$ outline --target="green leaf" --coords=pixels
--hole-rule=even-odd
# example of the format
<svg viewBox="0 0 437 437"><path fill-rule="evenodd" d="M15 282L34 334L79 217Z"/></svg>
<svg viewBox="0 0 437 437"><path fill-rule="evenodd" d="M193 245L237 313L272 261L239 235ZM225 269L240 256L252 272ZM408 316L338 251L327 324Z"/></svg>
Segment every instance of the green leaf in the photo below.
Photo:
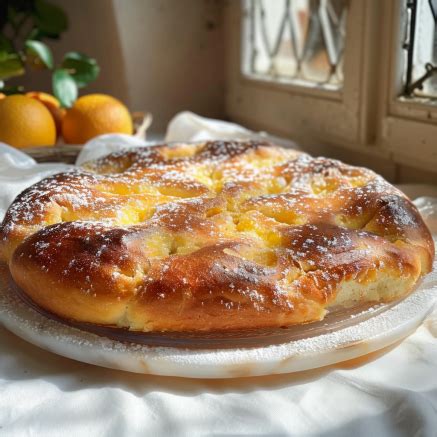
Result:
<svg viewBox="0 0 437 437"><path fill-rule="evenodd" d="M67 69L68 71L76 82L78 87L82 88L91 82L97 79L100 69L98 65L96 60L84 54L76 52L68 52L64 57L62 64L62 68Z"/></svg>
<svg viewBox="0 0 437 437"><path fill-rule="evenodd" d="M31 40L26 40L25 44L27 52L38 58L48 69L53 69L54 65L52 52L49 47L45 44L39 41Z"/></svg>
<svg viewBox="0 0 437 437"><path fill-rule="evenodd" d="M13 52L13 48L11 43L9 39L5 36L1 34L0 35L0 51Z"/></svg>
<svg viewBox="0 0 437 437"><path fill-rule="evenodd" d="M68 20L66 15L63 10L59 7L45 0L35 0L35 7L36 23L38 27L42 32L48 36L53 37L57 36L68 28Z"/></svg>
<svg viewBox="0 0 437 437"><path fill-rule="evenodd" d="M46 38L52 39L55 40L59 40L60 38L60 34L51 34L43 31L37 27L33 27L30 31L26 39L36 40L41 41Z"/></svg>
<svg viewBox="0 0 437 437"><path fill-rule="evenodd" d="M78 92L77 85L72 76L64 69L56 69L53 74L52 81L53 90L54 94L58 99L63 107L71 107L77 98Z"/></svg>
<svg viewBox="0 0 437 437"><path fill-rule="evenodd" d="M31 40L41 40L42 35L41 34L40 30L36 27L32 27L29 32L26 38L26 39Z"/></svg>
<svg viewBox="0 0 437 437"><path fill-rule="evenodd" d="M0 91L4 94L7 95L20 94L24 93L24 87L21 85L16 85L14 86L7 86L3 88L0 87Z"/></svg>
<svg viewBox="0 0 437 437"><path fill-rule="evenodd" d="M24 74L24 67L19 56L15 53L9 53L5 51L0 51L0 80L6 79Z"/></svg>

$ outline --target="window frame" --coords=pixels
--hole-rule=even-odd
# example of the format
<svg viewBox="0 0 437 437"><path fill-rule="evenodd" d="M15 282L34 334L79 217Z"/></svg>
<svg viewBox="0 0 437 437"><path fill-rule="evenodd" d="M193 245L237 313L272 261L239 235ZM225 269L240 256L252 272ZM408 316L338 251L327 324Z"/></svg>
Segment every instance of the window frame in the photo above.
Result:
<svg viewBox="0 0 437 437"><path fill-rule="evenodd" d="M437 101L426 101L419 98L402 98L403 83L402 78L402 49L404 10L404 4L395 0L384 2L384 15L392 18L384 32L384 39L390 43L386 46L387 63L384 81L386 91L384 113L381 123L380 140L393 156L393 160L398 163L422 168L433 171L437 171L437 141Z"/></svg>
<svg viewBox="0 0 437 437"><path fill-rule="evenodd" d="M395 174L397 164L437 171L437 149L435 145L437 136L437 105L428 104L412 99L405 100L398 98L403 88L401 67L402 51L401 35L402 29L401 16L404 4L399 0L350 0L346 28L347 35L344 58L344 87L338 91L295 85L291 83L282 84L245 76L241 69L243 32L242 26L243 2L227 2L225 10L225 31L227 36L226 65L226 110L229 117L254 129L264 130L293 139L304 147L320 144L330 147L336 147L345 151L345 158L356 152L392 166Z"/></svg>
<svg viewBox="0 0 437 437"><path fill-rule="evenodd" d="M366 30L374 28L373 17L377 0L350 0L346 29L348 37L345 45L344 64L344 84L340 90L331 90L318 87L299 86L292 83L278 83L246 76L241 69L243 31L241 26L244 10L244 2L228 2L225 21L227 25L226 32L228 36L227 65L227 91L226 106L228 115L235 119L250 125L264 126L268 129L295 138L302 143L323 141L351 148L358 144L368 143L369 125L375 124L368 105L375 99L373 80L366 72L375 68L371 56L371 49L377 42L376 32ZM308 120L315 119L319 120L318 132L313 136L313 127L308 125ZM241 42L238 48L234 41ZM283 112L290 113L288 118Z"/></svg>

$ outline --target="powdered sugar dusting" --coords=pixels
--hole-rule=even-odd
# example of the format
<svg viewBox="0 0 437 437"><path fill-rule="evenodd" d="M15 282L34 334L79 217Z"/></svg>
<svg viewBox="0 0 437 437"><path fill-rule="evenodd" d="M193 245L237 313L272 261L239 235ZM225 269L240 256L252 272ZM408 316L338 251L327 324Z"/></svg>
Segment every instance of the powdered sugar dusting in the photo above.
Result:
<svg viewBox="0 0 437 437"><path fill-rule="evenodd" d="M30 235L27 255L45 274L62 276L59 280L73 279L85 293L96 292L93 288L97 275L115 287L120 278L131 278L133 293L148 293L152 284L161 283L157 296L162 300L174 296L177 288L174 283L166 288L162 286L177 263L195 269L201 255L205 260L204 270L214 276L215 287L208 290L226 310L243 311L249 307L259 312L281 311L288 318L302 302L310 306L317 302L322 306L333 298L340 283L347 280L371 281L371 272L396 269L406 278L414 275L408 256L416 256L415 245L423 246L424 226L415 208L399 191L371 171L324 158L316 158L261 142L214 141L196 144L161 145L113 153L81 168L47 178L22 193L8 210L0 232L4 253L12 253L11 247ZM207 292L183 268L175 279L182 289L198 290L198 295ZM186 290L185 300L198 298ZM401 248L397 242L409 242ZM207 298L199 297L204 306Z"/></svg>

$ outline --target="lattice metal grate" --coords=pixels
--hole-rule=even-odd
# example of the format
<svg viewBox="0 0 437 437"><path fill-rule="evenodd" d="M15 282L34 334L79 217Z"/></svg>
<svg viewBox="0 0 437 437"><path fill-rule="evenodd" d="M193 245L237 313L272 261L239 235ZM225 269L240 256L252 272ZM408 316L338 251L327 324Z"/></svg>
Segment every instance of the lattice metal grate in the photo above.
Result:
<svg viewBox="0 0 437 437"><path fill-rule="evenodd" d="M246 0L244 4L245 36L243 40L244 59L243 72L247 75L279 82L299 82L303 85L319 85L328 88L341 88L343 81L343 58L348 0Z"/></svg>
<svg viewBox="0 0 437 437"><path fill-rule="evenodd" d="M409 0L405 2L406 7L405 22L405 38L403 43L405 72L404 79L404 96L409 97L421 97L437 99L437 0Z"/></svg>

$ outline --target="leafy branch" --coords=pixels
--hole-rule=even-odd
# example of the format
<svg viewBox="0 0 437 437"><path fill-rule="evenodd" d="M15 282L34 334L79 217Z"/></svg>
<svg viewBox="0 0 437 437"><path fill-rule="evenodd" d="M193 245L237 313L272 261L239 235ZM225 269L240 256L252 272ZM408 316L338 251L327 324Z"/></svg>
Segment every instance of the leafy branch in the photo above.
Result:
<svg viewBox="0 0 437 437"><path fill-rule="evenodd" d="M60 64L56 65L51 49L44 41L48 39L54 40L59 39L61 34L68 29L68 18L62 9L46 0L0 0L0 93L11 94L24 91L23 86L7 86L5 82L14 77L22 76L30 70L47 70L51 72L53 93L60 101L62 106L69 107L73 104L77 97L79 88L83 88L98 77L100 70L96 60L84 54L74 51L65 54Z"/></svg>

